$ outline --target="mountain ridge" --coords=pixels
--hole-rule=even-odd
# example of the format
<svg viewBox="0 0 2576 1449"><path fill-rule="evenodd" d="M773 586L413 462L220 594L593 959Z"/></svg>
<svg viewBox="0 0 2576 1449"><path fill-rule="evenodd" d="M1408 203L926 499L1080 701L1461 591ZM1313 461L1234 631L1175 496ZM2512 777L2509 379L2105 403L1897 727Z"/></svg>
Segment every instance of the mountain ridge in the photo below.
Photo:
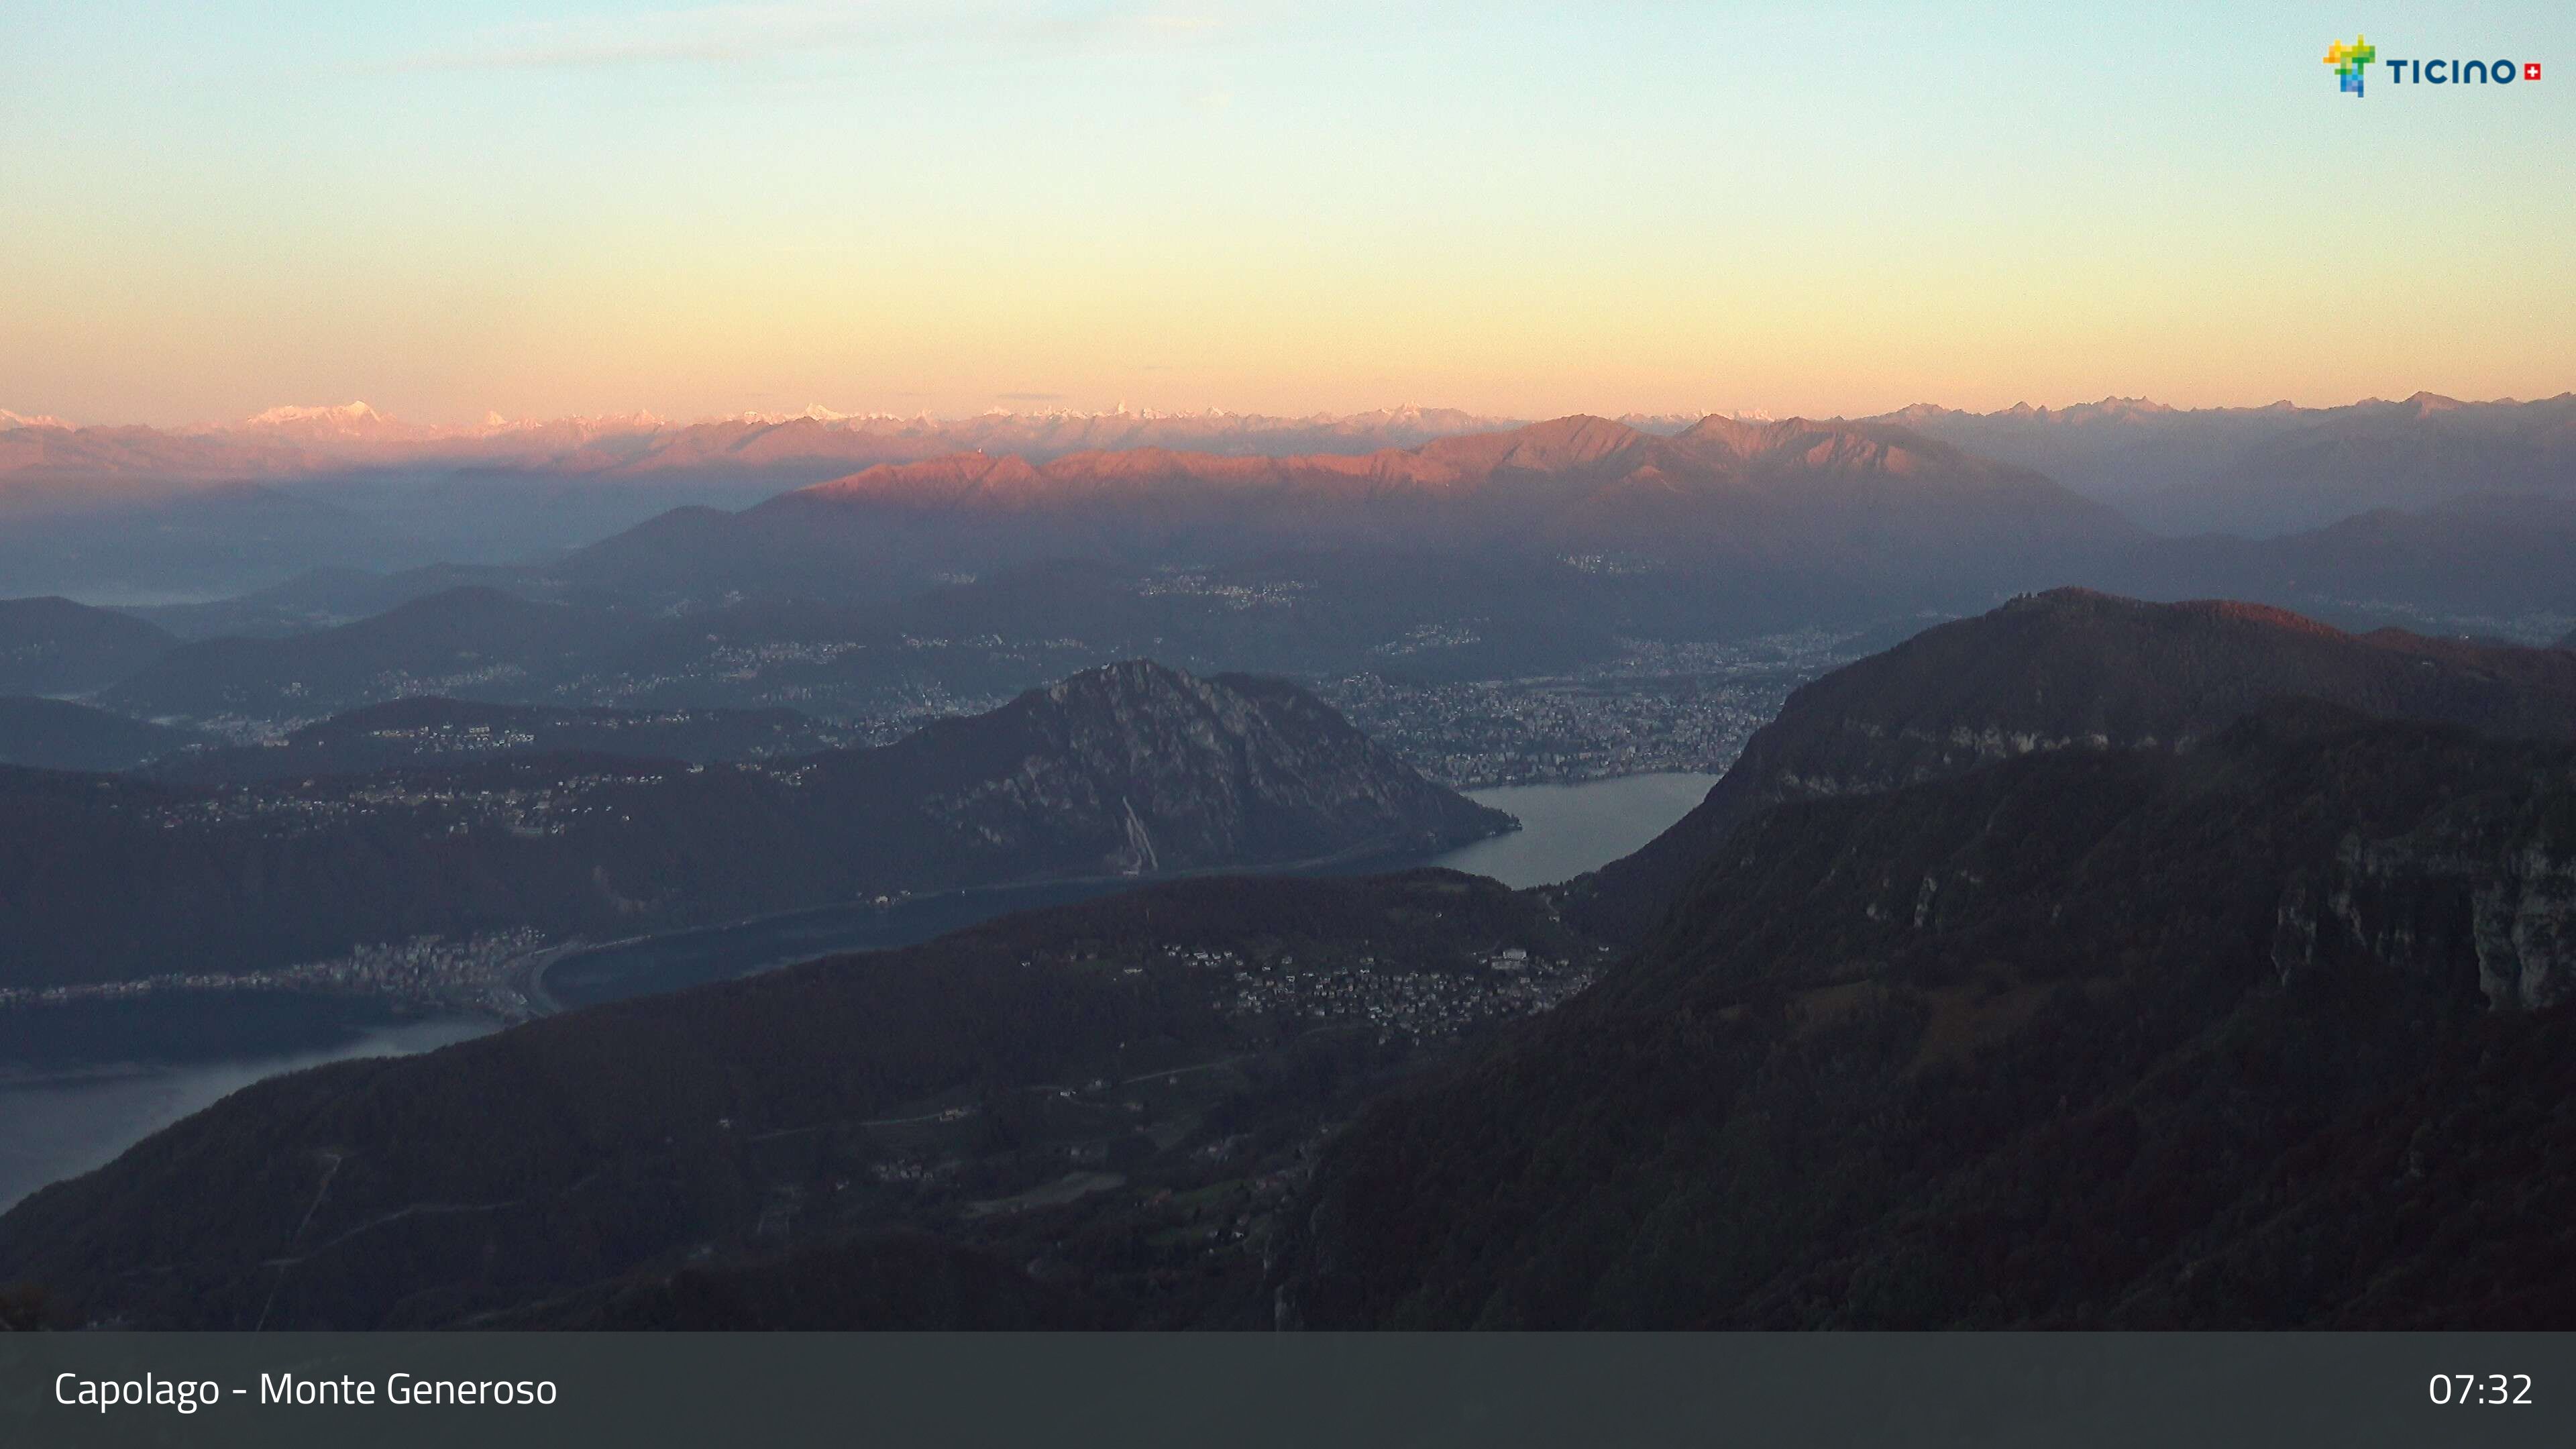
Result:
<svg viewBox="0 0 2576 1449"><path fill-rule="evenodd" d="M76 694L95 690L164 656L178 641L165 630L117 612L83 605L59 596L0 599L0 695Z"/></svg>
<svg viewBox="0 0 2576 1449"><path fill-rule="evenodd" d="M208 737L192 731L161 726L70 701L38 697L0 696L0 765L71 771L122 771L209 742Z"/></svg>
<svg viewBox="0 0 2576 1449"><path fill-rule="evenodd" d="M183 960L197 973L236 974L335 959L359 946L520 930L606 939L783 911L988 885L1306 866L1327 859L1419 856L1508 829L1511 819L1426 780L1299 687L1240 675L1208 681L1140 660L1027 692L988 714L940 721L891 745L707 766L631 755L503 753L438 767L414 764L369 775L270 779L243 788L0 768L0 797L17 826L0 839L0 986L30 987L150 977Z"/></svg>
<svg viewBox="0 0 2576 1449"><path fill-rule="evenodd" d="M157 779L198 784L249 784L269 780L440 767L508 753L616 756L704 764L808 755L842 746L848 732L788 709L627 710L495 703L413 694L334 715L263 744L195 750L159 761L148 772Z"/></svg>
<svg viewBox="0 0 2576 1449"><path fill-rule="evenodd" d="M1291 416L1224 413L993 413L954 419L835 413L818 407L799 414L746 415L676 424L650 414L487 421L476 426L414 424L354 403L280 406L235 423L164 429L135 424L70 425L57 419L25 418L0 429L0 480L15 474L172 479L287 478L350 467L416 467L428 464L524 470L573 477L613 478L698 469L769 469L841 459L860 464L913 460L982 447L1049 455L1178 439L1224 450L1352 450L1388 442L1411 443L1494 426L1501 421L1451 409L1404 408Z"/></svg>
<svg viewBox="0 0 2576 1449"><path fill-rule="evenodd" d="M2565 1125L2527 1107L2534 1063L2565 1060L2576 959L2565 903L2576 874L2576 750L2292 701L2256 708L2196 751L2043 752L1882 792L1787 802L1747 819L1644 944L1591 991L1419 1089L1380 1103L1328 1152L1270 1279L1289 1321L1313 1328L2292 1328L2565 1326L2569 1287L2564 1215L2534 1207L2576 1196Z"/></svg>
<svg viewBox="0 0 2576 1449"><path fill-rule="evenodd" d="M2133 542L2137 531L2114 513L2029 472L1975 459L1951 446L1879 425L1707 420L1670 439L1603 418L1579 416L1364 453L1240 457L1152 448L1068 453L1042 461L982 452L879 465L779 496L737 513L676 513L582 551L564 571L585 586L649 594L658 589L847 591L1073 558L1160 565L1353 550L1376 553L1429 550L1506 560L1590 554L1957 581L2050 569Z"/></svg>
<svg viewBox="0 0 2576 1449"><path fill-rule="evenodd" d="M648 1321L707 1328L733 1311L686 1300L780 1270L810 1283L790 1321L813 1327L1014 1327L1010 1319L908 1316L899 1285L834 1267L850 1229L867 1242L893 1227L986 1239L1002 1263L983 1272L1030 1291L1022 1265L1051 1252L1065 1213L1108 1205L1080 1256L1126 1260L1137 1292L1126 1325L1251 1327L1258 1247L1210 1233L1223 1218L1145 1187L1163 1181L1234 1206L1247 1156L1284 1166L1353 1088L1402 1069L1421 1049L1337 1024L1243 1009L1239 973L1330 972L1342 981L1459 990L1505 978L1484 963L1507 946L1534 957L1571 950L1565 935L1529 897L1453 871L1424 870L1373 878L1193 879L986 923L919 946L822 959L666 997L611 1002L420 1056L342 1062L266 1080L144 1141L102 1170L40 1191L0 1217L0 1282L38 1282L81 1321L210 1328L547 1326ZM1072 1146L1113 1153L1073 1207L993 1212L989 1199L1063 1181ZM833 1301L830 1283L898 1301ZM402 1211L430 1201L476 1205L455 1214ZM1189 1240L1176 1250L1149 1242L1179 1227ZM333 1191L308 1214L320 1171ZM147 1257L171 1273L126 1273Z"/></svg>
<svg viewBox="0 0 2576 1449"><path fill-rule="evenodd" d="M1603 934L1633 940L1740 823L1780 801L1873 793L1956 774L2014 756L2059 750L2188 749L2273 696L2307 696L2393 718L2465 725L2509 736L2576 738L2576 661L2553 651L2488 647L2385 630L2358 636L2272 606L2213 600L2158 605L2083 589L2058 589L2010 602L1985 615L1934 627L1892 649L1800 687L1695 810L1639 852L1568 885L1568 916Z"/></svg>
<svg viewBox="0 0 2576 1449"><path fill-rule="evenodd" d="M1027 1325L1040 1284L1087 1325L1325 1328L2557 1328L2568 1323L2576 1120L2546 1107L2576 1085L2576 760L2556 652L2344 632L2261 605L2153 605L2077 591L2023 600L1817 682L1795 714L1835 769L1839 735L1903 739L1860 784L1771 801L1741 821L1637 948L1552 1009L1398 1072L1374 1010L1364 1032L1259 1032L1232 1008L1287 980L1423 991L1416 951L1464 953L1447 982L1508 980L1582 944L1550 897L1434 870L1362 880L1198 880L988 924L938 942L568 1015L424 1058L346 1064L263 1083L0 1217L0 1271L127 1326L924 1326L916 1294L961 1293L931 1325ZM931 739L888 771L939 796L1025 749L1124 761L1207 747L1232 687L1135 664L1031 692L1014 715ZM1159 1146L1135 1128L1180 1081L1258 1056L1266 1065ZM866 1246L891 1225L934 1233L909 1271ZM1100 697L1170 699L1142 729L1104 720ZM2101 733L2020 745L2002 725ZM1856 689L1916 712L1843 708Z"/></svg>
<svg viewBox="0 0 2576 1449"><path fill-rule="evenodd" d="M2178 409L2117 398L2061 409L2023 408L1980 414L1919 405L1883 416L1985 455L2032 467L2167 534L2221 532L2267 536L2319 528L2381 507L2420 510L2481 493L2576 499L2576 392L2532 400L2463 401L2421 391L2401 400L2368 399L2345 406Z"/></svg>

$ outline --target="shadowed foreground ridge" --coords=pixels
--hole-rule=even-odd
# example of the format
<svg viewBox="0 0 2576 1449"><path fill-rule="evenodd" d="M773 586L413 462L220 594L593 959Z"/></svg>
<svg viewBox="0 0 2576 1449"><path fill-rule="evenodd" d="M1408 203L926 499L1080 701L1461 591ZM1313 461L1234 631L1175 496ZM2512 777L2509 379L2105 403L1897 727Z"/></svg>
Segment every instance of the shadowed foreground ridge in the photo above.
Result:
<svg viewBox="0 0 2576 1449"><path fill-rule="evenodd" d="M1577 948L1530 896L1451 871L1372 877L1205 878L1003 919L912 948L827 959L724 984L577 1011L421 1056L344 1062L265 1080L145 1140L99 1171L44 1189L0 1217L0 1285L33 1284L69 1321L161 1328L525 1326L818 1327L1265 1326L1258 1243L1215 1235L1256 1188L1278 1203L1283 1169L1415 1053L1407 1043L1290 1013L1244 1012L1239 971L1260 957L1311 971L1337 957L1355 982L1386 968L1391 991L1494 980L1484 961L1503 947L1560 959ZM1059 1202L1008 1200L1067 1181L1084 1192Z"/></svg>
<svg viewBox="0 0 2576 1449"><path fill-rule="evenodd" d="M1276 1283L1292 1318L1315 1327L2568 1327L2576 1297L2576 1121L2560 1110L2576 1071L2576 750L2290 704L2268 708L2192 751L2059 752L1867 796L1780 805L1737 828L1639 955L1587 994L1436 1085L1381 1104L1331 1152Z"/></svg>

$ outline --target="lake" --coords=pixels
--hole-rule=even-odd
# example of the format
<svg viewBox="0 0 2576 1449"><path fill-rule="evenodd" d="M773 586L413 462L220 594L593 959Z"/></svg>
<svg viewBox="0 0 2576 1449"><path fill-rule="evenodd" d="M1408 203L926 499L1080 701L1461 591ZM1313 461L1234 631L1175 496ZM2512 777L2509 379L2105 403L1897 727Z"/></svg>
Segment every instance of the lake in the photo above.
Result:
<svg viewBox="0 0 2576 1449"><path fill-rule="evenodd" d="M364 999L264 992L159 993L129 1000L30 1006L0 1010L0 1211L47 1183L98 1168L138 1140L263 1078L333 1061L424 1051L490 1033L498 1023L472 1017L405 1015Z"/></svg>
<svg viewBox="0 0 2576 1449"><path fill-rule="evenodd" d="M1135 888L1140 880L1105 880L957 891L913 900L887 909L855 902L608 945L566 956L544 971L544 990L566 1009L673 990L826 955L909 945L1013 912L1067 904ZM1323 873L1352 875L1434 864L1491 877L1514 889L1560 882L1631 853L1697 805L1718 777L1677 771L1563 785L1513 786L1466 792L1471 799L1516 815L1524 828L1423 860L1383 860L1336 865Z"/></svg>
<svg viewBox="0 0 2576 1449"><path fill-rule="evenodd" d="M133 999L0 1009L0 1211L43 1184L98 1167L146 1135L266 1076L355 1057L423 1052L490 1032L496 1024L471 1017L407 1015L359 998L257 992L158 993ZM567 956L545 972L546 990L566 1008L661 992L829 954L908 945L1012 912L1068 903L1131 888L1140 881L1094 881L946 893L893 907L835 906L605 946ZM1560 882L1634 851L1697 804L1717 777L1672 772L1566 785L1513 786L1468 792L1472 799L1519 816L1525 828L1420 861L1385 861L1340 868L1336 873L1434 864L1492 877L1513 888Z"/></svg>
<svg viewBox="0 0 2576 1449"><path fill-rule="evenodd" d="M1523 830L1470 844L1427 862L1494 878L1512 889L1560 883L1634 852L1697 806L1720 777L1709 774L1673 772L1637 775L1582 783L1512 786L1465 792L1478 803L1513 814L1523 822Z"/></svg>
<svg viewBox="0 0 2576 1449"><path fill-rule="evenodd" d="M964 890L917 898L887 908L857 902L760 917L738 923L660 934L569 954L546 968L541 979L546 993L559 1008L571 1009L670 991L828 955L912 945L1013 912L1063 905L1134 888L1141 880L1104 880Z"/></svg>

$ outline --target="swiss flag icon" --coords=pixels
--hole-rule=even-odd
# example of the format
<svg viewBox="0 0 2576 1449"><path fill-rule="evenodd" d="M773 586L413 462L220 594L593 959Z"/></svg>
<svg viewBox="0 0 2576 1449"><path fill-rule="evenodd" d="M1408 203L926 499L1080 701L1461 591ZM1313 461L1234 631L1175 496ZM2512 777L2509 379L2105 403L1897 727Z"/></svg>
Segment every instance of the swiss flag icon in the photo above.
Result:
<svg viewBox="0 0 2576 1449"><path fill-rule="evenodd" d="M2542 78L2542 67L2539 62L2525 63L2523 79L2537 81Z"/></svg>

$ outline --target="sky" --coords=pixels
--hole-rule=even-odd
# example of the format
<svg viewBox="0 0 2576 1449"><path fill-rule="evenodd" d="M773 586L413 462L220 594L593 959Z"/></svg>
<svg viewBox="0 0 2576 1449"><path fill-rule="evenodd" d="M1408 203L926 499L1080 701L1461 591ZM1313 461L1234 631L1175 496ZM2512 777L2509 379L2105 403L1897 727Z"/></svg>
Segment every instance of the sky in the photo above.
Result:
<svg viewBox="0 0 2576 1449"><path fill-rule="evenodd" d="M2576 5L1949 5L984 3L381 5L0 1L0 408L85 421L185 424L355 398L421 422L649 410L677 418L807 407L959 416L995 407L1350 411L1411 401L1507 416L1702 410L1861 415L1921 401L1981 409L2139 394L2186 407L2407 395L2539 397L2575 388ZM2374 65L2361 98L2338 93L2324 48L2360 32L2390 56L2540 60L2545 79L2506 86L2398 86Z"/></svg>

